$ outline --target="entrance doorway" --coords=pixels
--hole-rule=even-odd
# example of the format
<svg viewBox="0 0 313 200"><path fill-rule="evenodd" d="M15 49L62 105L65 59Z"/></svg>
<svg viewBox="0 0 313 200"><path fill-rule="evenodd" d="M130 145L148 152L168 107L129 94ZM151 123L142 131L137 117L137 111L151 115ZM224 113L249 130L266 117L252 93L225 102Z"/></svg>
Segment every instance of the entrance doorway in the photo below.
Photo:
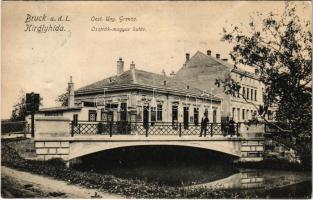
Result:
<svg viewBox="0 0 313 200"><path fill-rule="evenodd" d="M144 106L143 109L143 124L145 128L148 128L149 122L149 106Z"/></svg>
<svg viewBox="0 0 313 200"><path fill-rule="evenodd" d="M217 111L215 110L213 110L213 123L216 123L217 119Z"/></svg>
<svg viewBox="0 0 313 200"><path fill-rule="evenodd" d="M172 125L173 129L177 129L178 125L178 106L172 106Z"/></svg>

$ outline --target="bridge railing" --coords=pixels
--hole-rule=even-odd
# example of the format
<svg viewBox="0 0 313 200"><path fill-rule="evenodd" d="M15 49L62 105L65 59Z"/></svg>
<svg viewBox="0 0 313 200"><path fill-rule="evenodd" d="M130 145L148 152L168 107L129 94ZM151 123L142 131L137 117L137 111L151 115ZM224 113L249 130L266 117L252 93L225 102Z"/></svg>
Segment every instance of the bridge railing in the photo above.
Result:
<svg viewBox="0 0 313 200"><path fill-rule="evenodd" d="M200 135L201 129L201 125L179 123L165 122L151 122L147 123L141 122L125 122L127 121L107 122L103 121L97 122L93 122L79 121L71 124L72 136L77 135L108 135L112 137L114 135L143 135L147 137L151 135L176 135L180 137L188 135ZM205 129L202 130L202 135L205 136L221 135L225 136L230 135L235 135L239 136L240 123L231 124L227 123L208 123Z"/></svg>
<svg viewBox="0 0 313 200"><path fill-rule="evenodd" d="M22 133L23 135L26 131L27 133L27 122L25 121L1 121L1 133L4 134L9 133L20 134Z"/></svg>

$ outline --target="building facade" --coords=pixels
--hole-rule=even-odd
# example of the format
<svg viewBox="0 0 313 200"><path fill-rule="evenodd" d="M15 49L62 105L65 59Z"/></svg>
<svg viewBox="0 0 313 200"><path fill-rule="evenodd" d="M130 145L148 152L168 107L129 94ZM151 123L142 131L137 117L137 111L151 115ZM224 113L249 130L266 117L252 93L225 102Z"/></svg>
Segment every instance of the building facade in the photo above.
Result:
<svg viewBox="0 0 313 200"><path fill-rule="evenodd" d="M190 58L189 54L186 54L186 61L182 68L176 73L175 78L178 80L184 80L184 82L223 99L221 110L222 121L226 121L232 116L235 122L241 122L249 120L255 117L258 110L259 106L263 105L263 95L264 85L258 76L258 71L251 67L250 70L245 70L236 68L225 59L221 59L219 54L213 57L209 49L206 54L199 51ZM241 87L239 93L235 95L229 95L225 94L223 87L218 87L215 83L218 78L223 80L229 77L240 83Z"/></svg>
<svg viewBox="0 0 313 200"><path fill-rule="evenodd" d="M75 121L88 121L92 122L99 121L109 121L114 122L119 121L152 123L178 122L187 126L191 124L200 125L201 118L204 114L208 114L209 121L217 123L221 122L221 99L212 95L207 94L201 90L169 76L164 73L158 74L137 69L134 63L131 63L130 68L124 72L124 61L120 58L117 62L117 75L110 77L78 89L74 91L74 84L72 80L69 82L68 107L47 108L39 110L37 117L42 116L65 116Z"/></svg>

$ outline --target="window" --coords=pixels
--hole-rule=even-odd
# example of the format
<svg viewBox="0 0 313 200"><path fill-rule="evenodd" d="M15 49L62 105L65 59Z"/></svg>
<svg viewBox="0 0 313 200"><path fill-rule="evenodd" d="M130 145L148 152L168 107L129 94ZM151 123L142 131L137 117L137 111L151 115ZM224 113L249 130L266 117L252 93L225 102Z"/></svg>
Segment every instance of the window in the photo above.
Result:
<svg viewBox="0 0 313 200"><path fill-rule="evenodd" d="M242 109L242 120L245 120L245 109Z"/></svg>
<svg viewBox="0 0 313 200"><path fill-rule="evenodd" d="M242 94L243 98L245 98L245 87L243 87Z"/></svg>
<svg viewBox="0 0 313 200"><path fill-rule="evenodd" d="M107 120L106 117L106 112L105 114L104 110L101 110L101 121L106 121Z"/></svg>
<svg viewBox="0 0 313 200"><path fill-rule="evenodd" d="M250 98L249 93L249 88L247 88L247 93L246 98L249 99Z"/></svg>
<svg viewBox="0 0 313 200"><path fill-rule="evenodd" d="M157 105L157 121L162 121L162 105Z"/></svg>
<svg viewBox="0 0 313 200"><path fill-rule="evenodd" d="M197 127L198 126L199 120L199 108L194 108L194 123Z"/></svg>
<svg viewBox="0 0 313 200"><path fill-rule="evenodd" d="M256 89L254 94L255 96L255 101L257 101L257 90Z"/></svg>
<svg viewBox="0 0 313 200"><path fill-rule="evenodd" d="M235 108L232 108L232 116L235 121Z"/></svg>
<svg viewBox="0 0 313 200"><path fill-rule="evenodd" d="M253 100L253 89L251 89L251 98L249 99Z"/></svg>
<svg viewBox="0 0 313 200"><path fill-rule="evenodd" d="M240 87L237 93L237 97L239 98L240 96Z"/></svg>
<svg viewBox="0 0 313 200"><path fill-rule="evenodd" d="M97 114L96 110L89 110L89 121L96 121L97 118Z"/></svg>
<svg viewBox="0 0 313 200"><path fill-rule="evenodd" d="M178 121L178 106L172 106L172 123L175 128L176 128L177 124L176 124Z"/></svg>
<svg viewBox="0 0 313 200"><path fill-rule="evenodd" d="M151 122L155 122L156 120L156 108L155 107L151 107Z"/></svg>
<svg viewBox="0 0 313 200"><path fill-rule="evenodd" d="M213 123L216 123L217 121L217 112L214 108L213 113Z"/></svg>
<svg viewBox="0 0 313 200"><path fill-rule="evenodd" d="M73 114L73 123L76 127L78 123L78 114Z"/></svg>
<svg viewBox="0 0 313 200"><path fill-rule="evenodd" d="M45 116L63 116L63 112L61 111L55 111L53 112L47 112L46 111Z"/></svg>
<svg viewBox="0 0 313 200"><path fill-rule="evenodd" d="M237 114L238 120L237 118L238 121L236 122L240 122L240 108L237 108Z"/></svg>

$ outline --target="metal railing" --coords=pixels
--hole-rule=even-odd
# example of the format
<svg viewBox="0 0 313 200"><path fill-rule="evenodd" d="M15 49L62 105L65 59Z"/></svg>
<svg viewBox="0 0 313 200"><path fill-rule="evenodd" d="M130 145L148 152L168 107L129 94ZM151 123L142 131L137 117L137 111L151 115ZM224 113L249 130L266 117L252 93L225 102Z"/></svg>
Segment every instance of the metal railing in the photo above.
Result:
<svg viewBox="0 0 313 200"><path fill-rule="evenodd" d="M231 124L227 123L208 123L205 129L200 127L201 125L179 123L163 122L151 122L147 123L141 122L128 122L124 121L110 122L106 122L102 121L98 122L92 122L80 121L75 123L73 121L71 124L72 136L77 135L108 135L112 138L112 135L144 135L147 137L150 135L176 135L180 137L190 135L200 135L202 128L202 135L205 136L221 135L225 136L230 135L235 135L239 136L240 123Z"/></svg>
<svg viewBox="0 0 313 200"><path fill-rule="evenodd" d="M17 134L26 133L27 131L27 122L25 121L17 121L13 122L9 121L1 121L1 132L2 134L11 133Z"/></svg>

